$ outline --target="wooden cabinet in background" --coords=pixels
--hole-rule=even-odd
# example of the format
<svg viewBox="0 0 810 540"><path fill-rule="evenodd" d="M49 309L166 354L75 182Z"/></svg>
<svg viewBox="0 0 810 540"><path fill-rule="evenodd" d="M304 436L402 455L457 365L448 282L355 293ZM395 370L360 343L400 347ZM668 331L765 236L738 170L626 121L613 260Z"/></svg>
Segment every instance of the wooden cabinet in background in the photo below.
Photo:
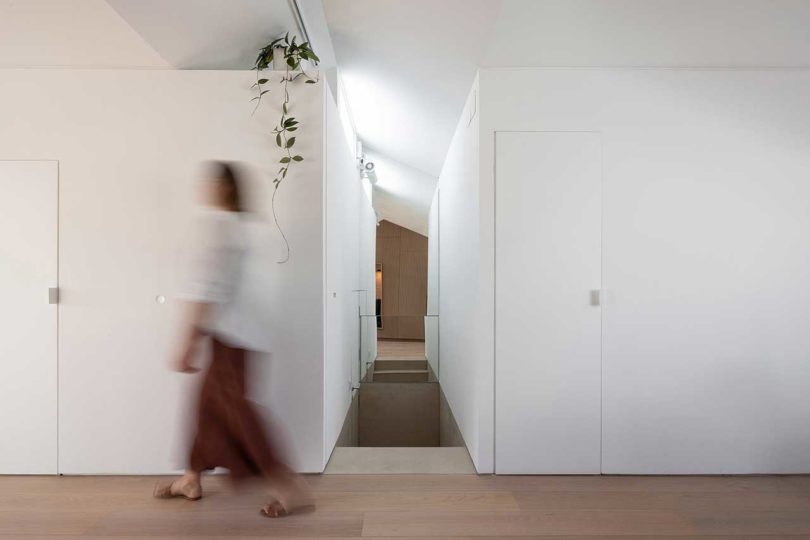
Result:
<svg viewBox="0 0 810 540"><path fill-rule="evenodd" d="M387 221L383 220L379 225L377 231L377 264L382 266L382 328L378 330L378 337L385 339L403 339L424 340L424 317L427 307L427 277L428 243L427 237Z"/></svg>

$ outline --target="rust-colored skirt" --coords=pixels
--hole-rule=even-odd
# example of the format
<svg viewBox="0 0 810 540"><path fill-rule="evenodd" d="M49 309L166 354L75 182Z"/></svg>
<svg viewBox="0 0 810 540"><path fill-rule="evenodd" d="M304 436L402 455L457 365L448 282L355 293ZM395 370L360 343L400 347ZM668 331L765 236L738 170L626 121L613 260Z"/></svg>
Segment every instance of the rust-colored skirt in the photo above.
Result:
<svg viewBox="0 0 810 540"><path fill-rule="evenodd" d="M246 387L245 375L247 355L244 349L230 347L212 336L212 360L205 377L201 391L198 410L197 431L190 454L189 469L200 472L222 466L229 470L234 480L241 480L253 477L283 477L292 473L279 459L267 436L259 415L245 395Z"/></svg>

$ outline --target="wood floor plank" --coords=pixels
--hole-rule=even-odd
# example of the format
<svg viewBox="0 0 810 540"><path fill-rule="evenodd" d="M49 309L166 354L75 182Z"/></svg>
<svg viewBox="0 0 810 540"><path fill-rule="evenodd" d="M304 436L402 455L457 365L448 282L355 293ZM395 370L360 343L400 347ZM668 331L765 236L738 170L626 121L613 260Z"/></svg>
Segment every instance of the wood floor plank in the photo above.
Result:
<svg viewBox="0 0 810 540"><path fill-rule="evenodd" d="M59 534L82 534L92 527L102 514L91 511L63 511L56 508L50 508L43 505L23 510L0 510L0 538L9 535L36 535Z"/></svg>
<svg viewBox="0 0 810 540"><path fill-rule="evenodd" d="M86 535L106 537L113 536L125 531L129 534L148 536L192 536L217 535L222 537L239 536L280 536L316 538L333 536L344 537L357 537L361 534L363 517L360 512L344 512L336 513L319 511L307 514L292 515L281 519L273 519L262 516L257 507L252 506L241 511L227 510L168 513L164 512L122 511L110 513L104 516L92 527L86 531Z"/></svg>
<svg viewBox="0 0 810 540"><path fill-rule="evenodd" d="M519 510L518 503L512 493L495 491L456 491L423 493L410 491L392 492L330 492L317 493L316 498L318 508L327 511L355 511L360 508L363 512L372 511L404 512L411 511L435 511L446 510L469 511Z"/></svg>
<svg viewBox="0 0 810 540"><path fill-rule="evenodd" d="M805 511L810 515L810 491L782 493L774 492L663 492L619 491L555 492L542 492L519 491L513 494L521 510L664 510L677 511L692 510L696 511L707 510L715 511L772 509Z"/></svg>
<svg viewBox="0 0 810 540"><path fill-rule="evenodd" d="M109 538L138 540L178 538L358 538L436 538L475 539L520 537L550 540L579 540L609 536L614 540L626 539L745 538L767 540L778 538L810 538L810 476L716 477L503 477L468 475L306 476L318 505L315 511L279 520L266 519L257 512L267 496L263 488L233 492L225 476L205 477L202 501L158 500L151 497L153 484L168 477L0 477L0 539L5 540L44 538Z"/></svg>
<svg viewBox="0 0 810 540"><path fill-rule="evenodd" d="M690 520L673 512L644 511L561 511L447 512L366 512L362 536L396 537L401 536L440 536L444 537L463 536L495 536L504 537L550 535L624 535L695 534L696 530Z"/></svg>
<svg viewBox="0 0 810 540"><path fill-rule="evenodd" d="M697 538L705 540L806 540L808 535L708 535L704 536L664 535L611 535L609 540L642 540L650 538L657 540L687 540L691 538ZM115 535L114 540L176 540L180 538L193 538L201 540L255 540L261 536L206 535L202 536L147 536ZM15 535L11 536L3 535L1 540L84 540L90 537L84 535ZM592 540L603 536L583 535L532 535L519 537L523 540ZM503 540L503 536L443 536L434 538L442 538L450 540ZM366 537L362 540L420 540L426 537ZM330 536L326 537L317 537L317 540L353 540L357 537L347 537ZM301 540L301 536L271 536L275 540Z"/></svg>
<svg viewBox="0 0 810 540"><path fill-rule="evenodd" d="M810 513L805 510L762 510L726 511L714 511L710 510L692 511L686 513L694 527L703 534L748 535L778 534L789 535L806 535L810 538Z"/></svg>
<svg viewBox="0 0 810 540"><path fill-rule="evenodd" d="M507 489L515 492L526 491L545 491L549 492L570 491L632 491L648 493L673 492L710 492L714 493L725 492L729 493L752 492L810 492L810 475L796 475L792 476L488 476L482 477L482 489L497 489L489 486L490 482L499 489Z"/></svg>
<svg viewBox="0 0 810 540"><path fill-rule="evenodd" d="M320 492L333 491L375 492L384 491L404 491L427 492L468 490L483 491L492 490L505 491L509 490L487 481L488 477L476 475L439 475L433 474L419 475L401 475L397 474L375 475L331 475L307 476L306 481L316 490Z"/></svg>
<svg viewBox="0 0 810 540"><path fill-rule="evenodd" d="M587 491L632 491L649 493L668 492L728 492L732 493L747 492L810 492L810 475L784 476L502 476L480 475L324 475L307 477L308 481L314 488L324 491L387 491L398 490L421 491L452 491L462 489L471 489L479 491L495 490L519 492L527 491L542 492Z"/></svg>

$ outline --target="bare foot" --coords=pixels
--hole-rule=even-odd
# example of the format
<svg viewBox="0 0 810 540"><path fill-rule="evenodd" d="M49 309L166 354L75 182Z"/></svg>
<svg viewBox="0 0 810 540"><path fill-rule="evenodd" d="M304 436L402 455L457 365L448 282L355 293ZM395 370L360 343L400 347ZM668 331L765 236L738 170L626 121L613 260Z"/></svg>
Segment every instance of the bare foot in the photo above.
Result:
<svg viewBox="0 0 810 540"><path fill-rule="evenodd" d="M314 501L309 486L299 477L295 477L286 481L275 489L273 489L268 503L262 507L261 511L263 515L274 518L283 517L305 508L314 508Z"/></svg>
<svg viewBox="0 0 810 540"><path fill-rule="evenodd" d="M153 492L154 498L166 498L183 497L189 500L199 500L202 495L202 489L199 480L188 478L184 476L172 482L168 483L157 484Z"/></svg>

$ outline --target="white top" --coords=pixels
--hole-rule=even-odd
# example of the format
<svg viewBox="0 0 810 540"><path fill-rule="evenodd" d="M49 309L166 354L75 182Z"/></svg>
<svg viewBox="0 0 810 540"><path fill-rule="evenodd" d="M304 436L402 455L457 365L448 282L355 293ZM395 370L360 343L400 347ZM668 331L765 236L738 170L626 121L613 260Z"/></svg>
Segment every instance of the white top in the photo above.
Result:
<svg viewBox="0 0 810 540"><path fill-rule="evenodd" d="M240 213L208 208L200 211L194 225L191 243L191 254L186 282L183 287L180 297L185 300L212 304L212 309L202 329L221 339L230 345L256 351L268 351L267 328L262 326L264 320L253 300L246 270L251 249L250 235Z"/></svg>

